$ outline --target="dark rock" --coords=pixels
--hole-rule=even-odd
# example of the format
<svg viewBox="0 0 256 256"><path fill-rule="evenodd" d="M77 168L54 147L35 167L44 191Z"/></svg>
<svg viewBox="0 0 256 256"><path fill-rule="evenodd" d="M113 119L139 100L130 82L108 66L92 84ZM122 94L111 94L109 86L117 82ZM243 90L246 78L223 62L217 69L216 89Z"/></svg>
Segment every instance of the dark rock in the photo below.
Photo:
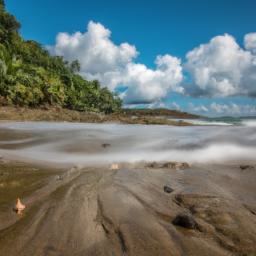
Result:
<svg viewBox="0 0 256 256"><path fill-rule="evenodd" d="M197 223L194 219L192 215L187 213L181 213L183 214L178 214L172 222L174 225L184 227L182 228L192 229L196 229L198 228L198 224Z"/></svg>
<svg viewBox="0 0 256 256"><path fill-rule="evenodd" d="M164 192L169 193L173 192L174 191L171 187L167 186L164 186Z"/></svg>
<svg viewBox="0 0 256 256"><path fill-rule="evenodd" d="M240 165L240 168L241 170L254 169L254 167L250 165Z"/></svg>
<svg viewBox="0 0 256 256"><path fill-rule="evenodd" d="M104 148L106 148L110 146L110 144L108 143L103 143L102 146Z"/></svg>

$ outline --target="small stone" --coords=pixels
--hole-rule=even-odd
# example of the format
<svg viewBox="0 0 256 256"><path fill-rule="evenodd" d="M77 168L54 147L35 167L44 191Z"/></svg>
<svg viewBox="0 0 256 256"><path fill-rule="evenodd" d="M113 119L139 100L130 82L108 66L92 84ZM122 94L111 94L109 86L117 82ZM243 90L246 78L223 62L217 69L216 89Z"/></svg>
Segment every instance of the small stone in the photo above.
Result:
<svg viewBox="0 0 256 256"><path fill-rule="evenodd" d="M104 148L110 147L110 144L108 143L103 143L102 146Z"/></svg>
<svg viewBox="0 0 256 256"><path fill-rule="evenodd" d="M164 192L169 193L173 192L174 190L170 187L166 185L165 187L164 185Z"/></svg>
<svg viewBox="0 0 256 256"><path fill-rule="evenodd" d="M198 227L198 226L197 222L196 222L191 214L183 213L182 214L178 214L172 222L174 225L184 227L182 228L193 229L197 229Z"/></svg>

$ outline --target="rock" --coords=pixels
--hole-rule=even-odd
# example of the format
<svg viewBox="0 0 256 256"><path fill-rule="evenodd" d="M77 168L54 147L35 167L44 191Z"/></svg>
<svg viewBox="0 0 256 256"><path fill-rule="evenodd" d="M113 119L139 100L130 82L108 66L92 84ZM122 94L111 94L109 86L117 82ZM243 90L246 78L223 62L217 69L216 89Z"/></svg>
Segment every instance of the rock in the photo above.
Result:
<svg viewBox="0 0 256 256"><path fill-rule="evenodd" d="M182 228L193 229L198 229L198 225L196 221L194 219L192 215L187 213L180 213L182 214L178 214L172 222L174 225L184 227Z"/></svg>
<svg viewBox="0 0 256 256"><path fill-rule="evenodd" d="M108 143L103 143L102 146L104 148L110 147L110 144Z"/></svg>
<svg viewBox="0 0 256 256"><path fill-rule="evenodd" d="M173 192L174 190L170 187L166 185L165 187L164 185L164 192L169 193Z"/></svg>
<svg viewBox="0 0 256 256"><path fill-rule="evenodd" d="M240 168L241 170L254 169L254 167L250 165L240 165Z"/></svg>

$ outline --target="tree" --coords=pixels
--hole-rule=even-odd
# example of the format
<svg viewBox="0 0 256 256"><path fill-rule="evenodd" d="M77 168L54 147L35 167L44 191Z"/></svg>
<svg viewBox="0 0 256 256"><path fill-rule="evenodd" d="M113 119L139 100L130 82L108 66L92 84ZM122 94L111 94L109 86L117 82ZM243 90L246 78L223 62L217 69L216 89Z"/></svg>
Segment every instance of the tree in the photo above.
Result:
<svg viewBox="0 0 256 256"><path fill-rule="evenodd" d="M5 8L5 4L4 0L0 0L0 11L4 10Z"/></svg>

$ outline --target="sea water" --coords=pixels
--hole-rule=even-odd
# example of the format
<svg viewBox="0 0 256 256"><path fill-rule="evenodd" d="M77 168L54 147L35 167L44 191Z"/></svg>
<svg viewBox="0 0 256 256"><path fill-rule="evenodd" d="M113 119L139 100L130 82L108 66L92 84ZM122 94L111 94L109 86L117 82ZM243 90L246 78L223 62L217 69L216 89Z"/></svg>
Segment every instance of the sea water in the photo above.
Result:
<svg viewBox="0 0 256 256"><path fill-rule="evenodd" d="M136 125L114 124L92 124L60 122L8 122L0 124L1 131L8 131L8 139L0 140L0 154L11 158L29 161L33 161L37 160L51 163L88 164L103 164L117 162L160 161L184 161L192 163L204 163L213 162L213 163L242 161L249 162L256 162L256 121L253 119L241 119L239 122L233 123L215 120L211 125L197 125L184 127L156 125ZM27 135L20 138L16 136L9 136L13 134Z"/></svg>

